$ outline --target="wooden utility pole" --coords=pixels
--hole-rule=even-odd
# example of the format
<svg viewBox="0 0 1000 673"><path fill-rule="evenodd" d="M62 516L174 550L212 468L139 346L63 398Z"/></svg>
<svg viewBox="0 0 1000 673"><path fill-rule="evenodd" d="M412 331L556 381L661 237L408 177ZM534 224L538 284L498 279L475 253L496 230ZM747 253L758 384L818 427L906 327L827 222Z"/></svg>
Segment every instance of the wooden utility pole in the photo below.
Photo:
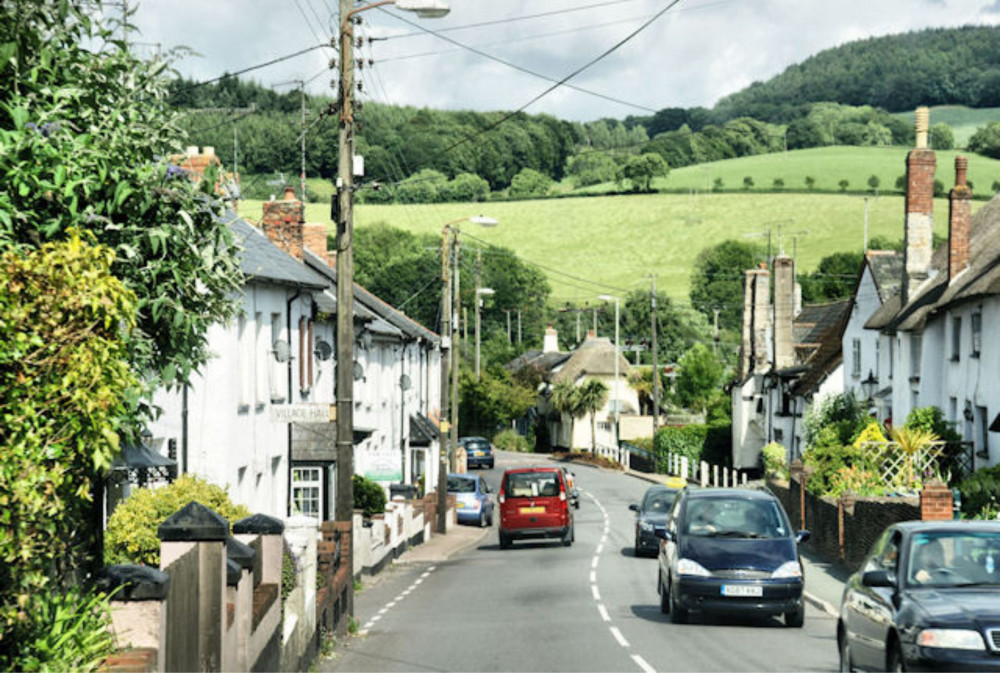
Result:
<svg viewBox="0 0 1000 673"><path fill-rule="evenodd" d="M652 356L653 378L653 433L655 442L655 434L659 426L659 415L661 390L660 385L660 376L658 366L657 316L656 285L656 275L652 273L651 300L651 316Z"/></svg>
<svg viewBox="0 0 1000 673"><path fill-rule="evenodd" d="M442 272L442 291L440 336L441 340L440 371L439 452L437 491L436 529L438 533L445 534L447 527L447 483L448 461L448 425L449 385L450 379L449 362L454 345L451 341L451 287L449 273L449 244L450 229L446 224L442 233Z"/></svg>

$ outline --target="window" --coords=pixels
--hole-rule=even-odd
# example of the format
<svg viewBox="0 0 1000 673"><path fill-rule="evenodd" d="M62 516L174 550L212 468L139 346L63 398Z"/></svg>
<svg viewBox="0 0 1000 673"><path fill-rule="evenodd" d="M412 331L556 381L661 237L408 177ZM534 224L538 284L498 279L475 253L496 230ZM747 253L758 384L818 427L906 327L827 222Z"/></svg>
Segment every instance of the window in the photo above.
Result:
<svg viewBox="0 0 1000 673"><path fill-rule="evenodd" d="M914 333L910 339L910 361L911 379L919 379L921 372L922 340L922 334Z"/></svg>
<svg viewBox="0 0 1000 673"><path fill-rule="evenodd" d="M860 338L854 338L852 341L852 376L856 378L861 377L861 342Z"/></svg>
<svg viewBox="0 0 1000 673"><path fill-rule="evenodd" d="M322 497L322 472L320 467L294 467L292 471L292 496L293 512L302 515L319 519L322 515L321 509Z"/></svg>
<svg viewBox="0 0 1000 673"><path fill-rule="evenodd" d="M266 331L264 325L263 313L256 311L254 327L255 337L254 359L255 363L254 370L254 384L256 405L258 410L264 407L265 403L269 398L269 382L268 370L271 346L266 339Z"/></svg>
<svg viewBox="0 0 1000 673"><path fill-rule="evenodd" d="M951 360L957 362L960 358L961 328L962 320L960 316L952 317Z"/></svg>
<svg viewBox="0 0 1000 673"><path fill-rule="evenodd" d="M270 341L268 348L268 361L270 365L270 399L272 403L285 403L285 397L282 384L285 364L279 362L274 355L275 344L283 338L282 325L282 315L279 313L272 313L271 318Z"/></svg>
<svg viewBox="0 0 1000 673"><path fill-rule="evenodd" d="M971 314L971 319L970 323L971 331L971 356L978 358L981 350L981 311L976 311Z"/></svg>
<svg viewBox="0 0 1000 673"><path fill-rule="evenodd" d="M895 339L892 337L890 337L888 342L889 346L888 358L889 368L888 378L891 380L893 379L894 369L894 359L896 347Z"/></svg>

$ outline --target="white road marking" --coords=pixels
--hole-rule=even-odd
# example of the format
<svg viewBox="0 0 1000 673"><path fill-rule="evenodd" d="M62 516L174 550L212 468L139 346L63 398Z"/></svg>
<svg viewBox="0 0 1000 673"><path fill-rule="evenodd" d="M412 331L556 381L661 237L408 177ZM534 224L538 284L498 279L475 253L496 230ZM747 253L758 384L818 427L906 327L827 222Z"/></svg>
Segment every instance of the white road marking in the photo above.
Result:
<svg viewBox="0 0 1000 673"><path fill-rule="evenodd" d="M590 576L590 582L593 584L597 583L596 582L596 571L591 571Z"/></svg>
<svg viewBox="0 0 1000 673"><path fill-rule="evenodd" d="M375 624L373 623L376 622L381 619L382 615L377 615L373 617L369 620L370 625L371 624Z"/></svg>
<svg viewBox="0 0 1000 673"><path fill-rule="evenodd" d="M603 541L602 542L597 548L595 554L600 555L603 551L604 546Z"/></svg>
<svg viewBox="0 0 1000 673"><path fill-rule="evenodd" d="M598 604L598 609L601 615L603 621L607 622L611 621L610 617L605 606L601 603Z"/></svg>
<svg viewBox="0 0 1000 673"><path fill-rule="evenodd" d="M645 661L641 656L637 654L633 654L632 658L639 667L646 673L656 673L656 670Z"/></svg>
<svg viewBox="0 0 1000 673"><path fill-rule="evenodd" d="M600 556L594 556L592 560L592 568L596 569L598 565Z"/></svg>
<svg viewBox="0 0 1000 673"><path fill-rule="evenodd" d="M385 607L380 610L379 609L378 615L384 615L390 609L387 607Z"/></svg>
<svg viewBox="0 0 1000 673"><path fill-rule="evenodd" d="M628 642L621 633L617 627L612 626L608 628L612 634L618 642L621 647L625 648L629 648L630 646Z"/></svg>
<svg viewBox="0 0 1000 673"><path fill-rule="evenodd" d="M596 584L592 585L591 586L592 594L595 601L600 601L600 595L599 590Z"/></svg>

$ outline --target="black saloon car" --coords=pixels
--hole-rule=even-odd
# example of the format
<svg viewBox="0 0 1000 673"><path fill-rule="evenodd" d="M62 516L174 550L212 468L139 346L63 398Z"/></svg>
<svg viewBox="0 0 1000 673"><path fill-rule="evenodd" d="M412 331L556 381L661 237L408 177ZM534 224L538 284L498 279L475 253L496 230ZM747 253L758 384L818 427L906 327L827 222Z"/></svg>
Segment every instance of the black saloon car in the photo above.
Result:
<svg viewBox="0 0 1000 673"><path fill-rule="evenodd" d="M848 580L843 593L837 631L842 671L857 668L884 670L1000 670L1000 521L910 521L889 526L875 543L858 572Z"/></svg>
<svg viewBox="0 0 1000 673"><path fill-rule="evenodd" d="M691 611L710 613L754 615L783 615L786 626L799 628L804 624L803 573L796 544L809 538L808 531L793 532L788 516L778 500L770 492L745 489L685 489L678 495L665 529L656 531L658 537L666 540L659 553L658 585L661 612L669 613L674 623L685 623Z"/></svg>
<svg viewBox="0 0 1000 673"><path fill-rule="evenodd" d="M647 489L640 503L629 504L629 509L636 512L634 538L634 553L636 557L648 555L655 556L660 546L660 540L656 537L655 530L664 528L670 511L679 489L669 487L661 485L653 485Z"/></svg>

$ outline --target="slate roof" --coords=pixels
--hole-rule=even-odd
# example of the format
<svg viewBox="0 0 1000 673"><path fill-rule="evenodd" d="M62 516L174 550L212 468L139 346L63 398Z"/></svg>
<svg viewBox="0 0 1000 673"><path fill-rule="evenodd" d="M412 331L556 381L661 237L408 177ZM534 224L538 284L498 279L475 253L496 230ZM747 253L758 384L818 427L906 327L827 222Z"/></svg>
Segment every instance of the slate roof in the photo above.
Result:
<svg viewBox="0 0 1000 673"><path fill-rule="evenodd" d="M804 307L792 330L810 341L801 342L797 339L796 350L800 363L807 366L791 389L795 395L808 395L814 392L822 383L843 361L843 355L841 339L850 315L851 300ZM803 322L803 314L811 322ZM819 344L812 347L805 344Z"/></svg>
<svg viewBox="0 0 1000 673"><path fill-rule="evenodd" d="M900 291L903 272L903 253L895 251L869 250L866 254L866 259L874 280L880 301L884 303L893 295Z"/></svg>
<svg viewBox="0 0 1000 673"><path fill-rule="evenodd" d="M234 211L228 210L225 216L227 224L234 235L240 242L243 248L240 258L240 268L246 276L279 284L319 290L328 286L327 280L321 275L310 269L275 245L258 229L238 216Z"/></svg>
<svg viewBox="0 0 1000 673"><path fill-rule="evenodd" d="M954 304L977 300L982 297L1000 294L1000 201L995 197L974 214L971 221L969 267L962 272L950 284L948 277L949 246L946 242L934 251L931 262L931 277L921 285L907 306L902 307L899 292L891 298L865 323L865 328L909 331L922 329L930 317Z"/></svg>

